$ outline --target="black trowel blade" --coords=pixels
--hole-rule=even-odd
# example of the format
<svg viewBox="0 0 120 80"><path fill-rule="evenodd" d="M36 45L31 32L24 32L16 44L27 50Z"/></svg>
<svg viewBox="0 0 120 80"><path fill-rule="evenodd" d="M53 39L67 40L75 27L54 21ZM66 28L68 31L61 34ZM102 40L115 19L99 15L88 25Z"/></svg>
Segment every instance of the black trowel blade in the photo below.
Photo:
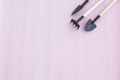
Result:
<svg viewBox="0 0 120 80"><path fill-rule="evenodd" d="M73 15L80 11L83 7L80 5L72 12L71 16L72 15Z"/></svg>
<svg viewBox="0 0 120 80"><path fill-rule="evenodd" d="M95 25L91 19L89 19L85 27L85 31L91 31L95 29L97 27L96 24Z"/></svg>

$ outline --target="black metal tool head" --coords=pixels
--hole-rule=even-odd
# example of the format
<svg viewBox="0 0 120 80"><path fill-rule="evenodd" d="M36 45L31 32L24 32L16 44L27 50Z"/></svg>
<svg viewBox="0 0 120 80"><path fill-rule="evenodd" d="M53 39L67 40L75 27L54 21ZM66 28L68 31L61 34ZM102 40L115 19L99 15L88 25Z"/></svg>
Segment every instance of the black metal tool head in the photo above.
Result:
<svg viewBox="0 0 120 80"><path fill-rule="evenodd" d="M76 9L75 7L75 9L72 13L71 15L73 15L80 11L83 7L84 9L84 7L89 1L90 0L85 0L83 4L82 5L78 5Z"/></svg>
<svg viewBox="0 0 120 80"><path fill-rule="evenodd" d="M79 22L73 19L71 20L71 24L72 24L76 27L77 27L78 30L80 27L79 23L77 23Z"/></svg>
<svg viewBox="0 0 120 80"><path fill-rule="evenodd" d="M95 23L92 23L94 22L90 19L89 19L85 27L85 31L91 31L95 29L97 27Z"/></svg>
<svg viewBox="0 0 120 80"><path fill-rule="evenodd" d="M71 15L73 15L80 11L83 7L80 5L78 5L76 9L73 11Z"/></svg>

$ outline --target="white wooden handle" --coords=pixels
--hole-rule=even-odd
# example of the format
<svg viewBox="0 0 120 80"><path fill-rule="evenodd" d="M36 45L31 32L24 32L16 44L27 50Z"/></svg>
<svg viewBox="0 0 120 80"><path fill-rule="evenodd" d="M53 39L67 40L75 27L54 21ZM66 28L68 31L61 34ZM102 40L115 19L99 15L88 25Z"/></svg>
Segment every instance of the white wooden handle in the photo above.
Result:
<svg viewBox="0 0 120 80"><path fill-rule="evenodd" d="M104 9L103 10L99 15L102 16L115 4L118 0L114 0Z"/></svg>
<svg viewBox="0 0 120 80"><path fill-rule="evenodd" d="M98 2L91 8L83 15L85 17L90 14L93 10L99 6L104 0L99 0L99 2Z"/></svg>

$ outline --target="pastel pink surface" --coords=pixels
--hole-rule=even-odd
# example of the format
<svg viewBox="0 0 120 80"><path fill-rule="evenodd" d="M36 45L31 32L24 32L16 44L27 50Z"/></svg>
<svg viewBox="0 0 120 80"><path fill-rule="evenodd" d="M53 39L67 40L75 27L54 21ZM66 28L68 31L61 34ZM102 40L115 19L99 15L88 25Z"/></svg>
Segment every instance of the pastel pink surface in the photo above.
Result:
<svg viewBox="0 0 120 80"><path fill-rule="evenodd" d="M96 15L112 0L105 0L103 4L100 6L82 22L80 30L76 31L73 29L69 23L71 18L75 18L76 19L80 16L94 4L99 0L91 0L85 8L73 17L70 16L72 11L77 5L82 3L85 0L0 0L0 80L120 80L120 42L120 13L119 9L120 1L118 1L116 5L106 14L98 21L96 23L98 27L94 31L90 32L85 32L84 30L85 24L89 18L95 19Z"/></svg>

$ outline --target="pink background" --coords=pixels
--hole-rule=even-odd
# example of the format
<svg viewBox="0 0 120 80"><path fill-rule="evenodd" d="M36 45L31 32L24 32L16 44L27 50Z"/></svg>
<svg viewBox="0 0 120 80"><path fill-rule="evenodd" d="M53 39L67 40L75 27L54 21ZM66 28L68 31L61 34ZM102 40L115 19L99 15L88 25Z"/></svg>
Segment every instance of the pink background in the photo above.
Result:
<svg viewBox="0 0 120 80"><path fill-rule="evenodd" d="M94 31L90 32L85 32L84 29L85 24L89 18L94 18L103 8L105 6L112 0L107 0L100 6L90 15L82 21L80 30L76 31L70 26L69 22L72 17L70 15L72 11L77 5L82 3L85 0L0 0L0 80L120 80L120 23L120 1L118 1L116 5L105 15L98 21L96 23L98 26ZM90 0L90 3L80 12L73 17L73 18L77 19L82 14L86 11L94 4L99 0Z"/></svg>

